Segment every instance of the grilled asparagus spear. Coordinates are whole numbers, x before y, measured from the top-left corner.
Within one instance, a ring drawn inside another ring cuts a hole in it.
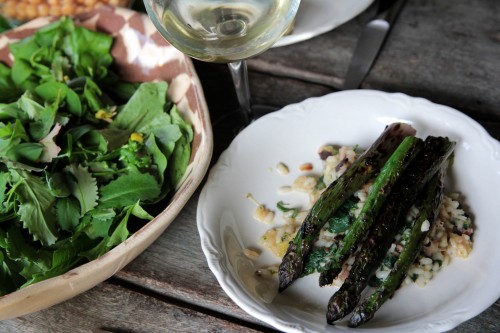
[[[404,223],[404,216],[417,198],[419,192],[439,170],[452,153],[455,144],[446,138],[438,137],[427,137],[423,151],[418,155],[401,178],[397,182],[369,235],[362,244],[347,278],[342,286],[329,300],[327,315],[327,323],[332,324],[352,311],[359,301],[361,293],[366,286],[369,278],[381,263],[395,236]]]
[[[443,198],[445,168],[442,168],[438,174],[430,181],[424,193],[424,196],[418,208],[419,212],[418,216],[412,221],[411,232],[403,234],[403,240],[405,240],[405,247],[396,261],[391,271],[387,277],[378,288],[359,305],[355,308],[349,322],[349,326],[356,327],[365,323],[371,319],[383,303],[392,296],[405,278],[409,268],[416,259],[423,245],[423,241],[429,232],[430,228],[422,230],[423,223],[427,221],[432,225],[439,211],[439,207]]]
[[[380,169],[405,137],[410,136],[414,136],[416,132],[410,125],[401,123],[394,123],[387,127],[379,137],[366,152],[357,159],[349,169],[326,189],[318,200],[313,206],[294,239],[290,244],[283,258],[279,268],[279,291],[281,292],[287,288],[291,283],[301,276],[304,267],[304,263],[321,229],[329,218],[343,203],[348,198],[358,189],[376,172]]]
[[[321,287],[332,283],[336,276],[341,272],[344,261],[356,250],[358,244],[366,235],[369,229],[377,217],[393,186],[410,163],[421,150],[423,146],[423,140],[415,137],[406,137],[383,167],[380,173],[375,180],[365,203],[359,215],[350,227],[348,232],[335,252],[332,258],[328,263],[329,268],[320,274],[319,283]]]

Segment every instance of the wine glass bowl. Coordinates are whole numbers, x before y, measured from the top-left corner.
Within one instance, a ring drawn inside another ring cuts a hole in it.
[[[301,0],[143,0],[147,13],[162,36],[172,45],[185,54],[193,58],[208,62],[228,63],[240,107],[238,112],[222,116],[213,122],[214,125],[226,123],[231,119],[237,119],[238,124],[234,127],[238,131],[262,114],[262,109],[253,108],[250,99],[250,93],[247,68],[245,59],[256,55],[268,49],[288,30],[294,19]]]
[[[227,63],[243,60],[261,53],[271,47],[287,30],[293,21],[299,5],[300,0],[144,0],[146,10],[157,29],[168,42],[184,53],[196,59],[209,62]]]

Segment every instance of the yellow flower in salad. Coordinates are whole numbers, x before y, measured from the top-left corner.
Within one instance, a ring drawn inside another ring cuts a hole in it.
[[[141,143],[143,143],[143,134],[141,133],[137,133],[135,132],[130,135],[130,140],[135,141]]]
[[[116,114],[117,113],[113,110],[108,110],[102,109],[97,112],[96,111],[95,118],[98,119],[103,120],[109,123],[113,122],[113,118]]]

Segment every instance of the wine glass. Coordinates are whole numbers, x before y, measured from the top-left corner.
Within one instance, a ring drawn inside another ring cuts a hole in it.
[[[154,24],[164,38],[172,45],[187,55],[196,59],[207,62],[228,63],[230,72],[234,83],[238,100],[242,111],[245,125],[255,118],[250,101],[250,94],[247,68],[245,59],[263,52],[272,46],[287,30],[293,21],[299,6],[300,0],[144,0],[146,11]]]

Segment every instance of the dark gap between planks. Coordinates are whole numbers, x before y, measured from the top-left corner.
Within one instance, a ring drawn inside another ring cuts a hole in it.
[[[279,332],[277,330],[267,327],[252,323],[212,310],[168,296],[163,295],[152,290],[124,280],[112,276],[107,282],[124,288],[129,290],[155,299],[164,302],[183,308],[186,308],[212,317],[230,322],[237,325],[251,329],[270,333]],[[113,328],[102,327],[101,329],[103,333],[107,332],[118,333],[131,333],[126,331],[120,330]]]

